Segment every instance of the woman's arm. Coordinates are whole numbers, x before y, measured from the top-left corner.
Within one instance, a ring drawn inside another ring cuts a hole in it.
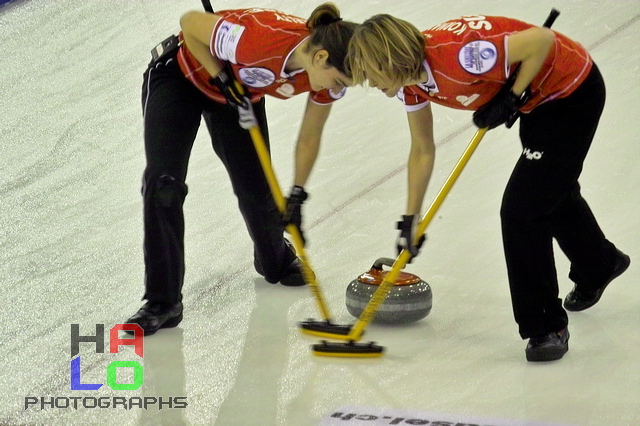
[[[320,146],[322,132],[331,109],[331,104],[321,105],[313,102],[309,99],[305,110],[295,150],[295,166],[294,185],[304,187],[310,175],[318,155]]]
[[[542,67],[555,40],[555,34],[550,29],[541,27],[535,27],[509,36],[507,49],[508,51],[508,61],[510,65],[521,62],[517,77],[512,88],[512,92],[517,95],[522,94],[531,83]]]
[[[535,27],[509,36],[507,40],[507,52],[509,65],[520,64],[515,80],[508,79],[506,85],[488,102],[478,108],[473,115],[473,121],[480,128],[487,128],[492,129],[506,123],[509,128],[517,118],[519,108],[528,100],[522,96],[541,69],[555,41],[555,34],[547,28]]]
[[[221,16],[214,14],[196,11],[191,11],[184,14],[180,20],[180,25],[183,33],[184,41],[189,50],[212,77],[218,75],[222,68],[217,58],[211,53],[210,44],[212,38],[215,25]]]
[[[425,108],[407,113],[411,138],[411,147],[408,162],[408,195],[405,215],[416,215],[421,213],[424,198],[431,176],[434,165],[435,155],[435,146],[433,132],[433,119],[431,106],[430,102]]]

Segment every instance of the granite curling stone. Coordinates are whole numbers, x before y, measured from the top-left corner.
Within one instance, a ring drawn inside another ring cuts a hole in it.
[[[432,306],[432,292],[430,286],[418,276],[400,271],[398,278],[388,293],[386,298],[375,313],[372,322],[380,324],[402,324],[414,322],[423,319],[430,313]],[[362,274],[348,285],[346,292],[346,306],[350,314],[358,318],[369,302],[373,294],[379,287],[388,272],[383,270],[383,265],[392,266],[395,260],[387,258],[380,258],[373,265],[369,271]]]

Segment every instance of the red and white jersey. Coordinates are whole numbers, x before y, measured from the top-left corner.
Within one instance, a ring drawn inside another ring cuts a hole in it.
[[[419,85],[407,86],[400,90],[398,96],[404,103],[408,111],[419,109],[429,101],[458,109],[475,110],[493,98],[506,81],[511,71],[508,62],[507,48],[509,35],[534,27],[533,25],[510,18],[486,16],[466,16],[434,26],[423,32],[425,36],[425,48],[426,60],[424,65],[429,77],[428,81]],[[555,31],[555,41],[540,71],[531,83],[530,88],[532,92],[530,100],[520,109],[524,112],[528,112],[541,103],[554,99],[568,96],[584,81],[592,67],[593,62],[586,49],[578,43]]]
[[[252,95],[253,103],[266,95],[286,99],[305,92],[311,92],[311,98],[314,102],[324,104],[330,103],[344,95],[344,90],[336,94],[327,90],[313,92],[310,85],[308,75],[303,69],[286,72],[285,65],[293,51],[310,36],[310,32],[306,27],[306,20],[271,9],[253,8],[252,9],[230,10],[215,12],[221,17],[215,25],[210,42],[210,50],[215,57],[230,64],[236,79],[244,84]],[[214,100],[223,103],[227,101],[215,86],[209,84],[210,75],[183,43],[178,53],[178,62],[183,73],[198,89]]]

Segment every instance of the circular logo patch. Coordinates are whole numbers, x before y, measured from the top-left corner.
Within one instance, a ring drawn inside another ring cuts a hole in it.
[[[257,88],[261,88],[266,87],[274,83],[276,79],[274,73],[270,70],[266,68],[252,67],[242,68],[238,71],[238,74],[243,83],[251,87]]]
[[[465,70],[473,74],[482,74],[487,72],[493,68],[497,61],[497,49],[493,43],[486,41],[474,41],[468,43],[460,49],[458,56],[459,63]]]

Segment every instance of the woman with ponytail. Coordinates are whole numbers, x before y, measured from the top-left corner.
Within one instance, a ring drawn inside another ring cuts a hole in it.
[[[189,157],[202,117],[210,134],[214,151],[226,167],[243,217],[254,244],[254,264],[257,272],[269,282],[292,286],[304,285],[299,260],[282,233],[289,222],[300,226],[300,208],[307,195],[304,188],[317,156],[322,132],[333,101],[341,98],[351,81],[345,74],[343,62],[356,24],[342,20],[335,4],[326,3],[317,7],[307,20],[278,11],[260,8],[221,11],[214,13],[192,11],[183,15],[180,21],[182,32],[165,40],[152,51],[152,60],[144,76],[142,95],[145,149],[147,162],[143,177],[145,287],[144,306],[127,321],[141,326],[147,336],[161,328],[177,326],[182,319],[182,291],[184,275],[184,228],[183,203],[187,194],[186,176]],[[277,210],[247,128],[258,125],[268,147],[269,143],[264,95],[287,99],[302,93],[308,93],[308,99],[295,149],[295,175],[285,218]],[[235,79],[245,87],[243,94],[234,86]]]
[[[500,216],[507,275],[514,317],[521,338],[529,340],[525,349],[526,361],[543,362],[561,359],[569,349],[568,311],[582,311],[596,304],[609,284],[630,267],[630,258],[607,239],[582,194],[578,180],[604,108],[606,93],[603,77],[588,51],[581,44],[558,32],[507,17],[478,15],[466,15],[421,31],[409,22],[386,14],[372,16],[359,26],[352,38],[347,61],[355,84],[367,83],[391,97],[397,96],[407,111],[411,142],[408,164],[408,194],[405,214],[399,224],[399,247],[417,255],[421,245],[414,243],[414,218],[420,212],[435,160],[432,103],[473,112],[473,121],[480,128],[492,129],[504,124],[508,129],[519,118],[519,137],[522,148],[503,194]],[[575,286],[561,302],[554,254],[554,240],[571,263],[569,275]]]

